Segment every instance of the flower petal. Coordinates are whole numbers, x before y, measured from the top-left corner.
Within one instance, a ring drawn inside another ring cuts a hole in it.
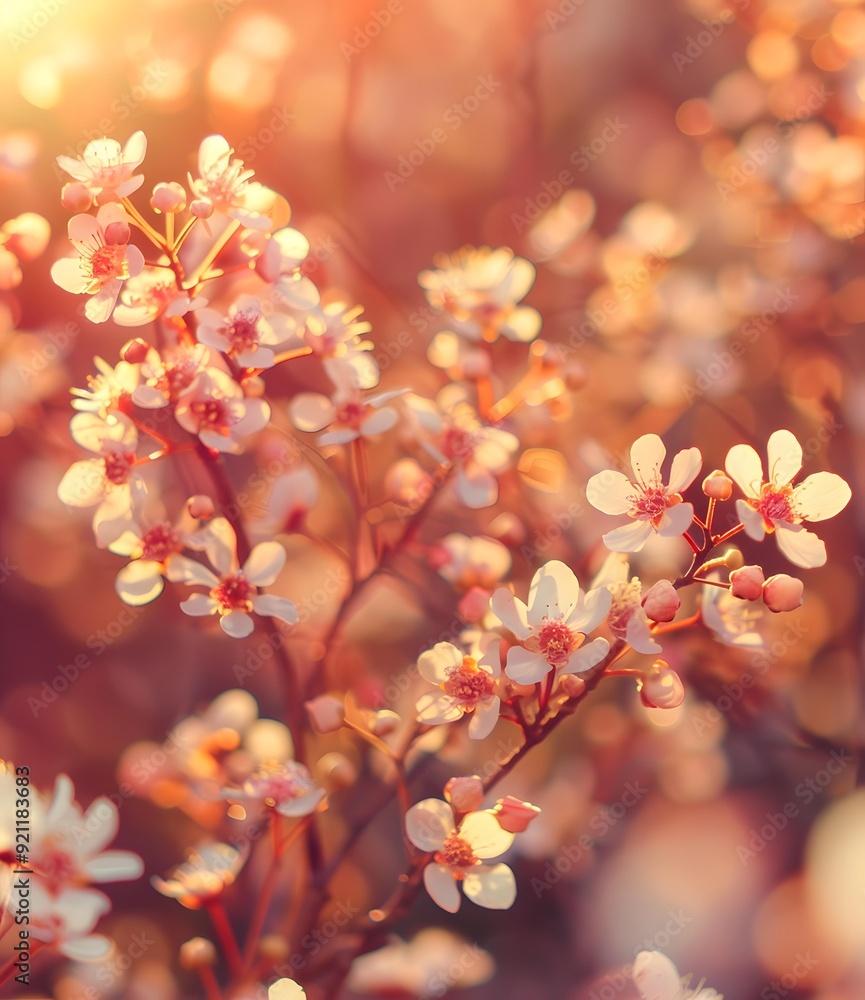
[[[254,631],[255,625],[253,618],[245,612],[234,610],[220,618],[220,625],[223,631],[230,636],[236,638],[244,638],[250,635]]]
[[[288,599],[274,595],[257,595],[252,601],[254,613],[267,617],[276,617],[292,625],[299,624],[299,615],[295,604]]]
[[[528,621],[530,625],[537,625],[542,617],[560,617],[567,618],[580,597],[579,583],[573,571],[564,563],[558,560],[552,560],[540,568],[534,575],[529,588],[528,601],[529,606]]]
[[[425,693],[417,700],[416,707],[418,721],[430,725],[438,725],[457,721],[463,717],[464,711],[452,698],[441,691]]]
[[[115,580],[115,589],[118,595],[127,605],[140,606],[147,604],[159,597],[164,588],[164,581],[161,572],[159,563],[149,560],[132,561],[125,567],[119,571]]]
[[[762,463],[759,455],[750,445],[738,444],[730,449],[725,460],[725,469],[729,477],[733,479],[745,495],[750,498],[758,498],[764,478]]]
[[[608,549],[615,552],[636,552],[641,550],[651,535],[653,530],[650,520],[636,520],[613,530],[601,536]]]
[[[671,493],[680,493],[689,487],[699,473],[702,466],[702,456],[699,448],[693,447],[678,452],[672,462],[670,477],[668,488]]]
[[[318,432],[332,422],[335,416],[335,410],[330,400],[326,397],[318,393],[303,392],[295,396],[289,407],[289,417],[296,428],[305,432]]]
[[[814,522],[825,520],[834,516],[844,509],[851,499],[852,493],[848,483],[841,477],[833,473],[819,472],[809,476],[792,491],[791,498],[792,504],[797,514],[807,520]]]
[[[130,851],[120,850],[112,850],[103,852],[85,862],[82,868],[93,882],[108,882],[132,880],[140,877],[144,871],[144,865],[142,859],[136,854]]]
[[[494,728],[499,716],[501,703],[499,697],[493,697],[478,704],[473,714],[468,727],[469,737],[473,739],[483,739],[491,733]]]
[[[541,654],[532,652],[516,645],[509,650],[507,656],[507,664],[505,672],[508,678],[520,684],[530,685],[542,680],[550,670],[551,666]]]
[[[455,831],[453,811],[449,804],[440,799],[428,798],[417,803],[409,809],[406,815],[406,831],[408,838],[414,846],[426,852],[439,850],[448,836]]]
[[[181,582],[190,585],[199,585],[213,588],[219,583],[218,578],[205,566],[185,556],[175,555],[170,561],[166,570],[166,576],[172,582]]]
[[[803,461],[803,455],[801,446],[795,436],[789,430],[783,429],[774,432],[770,437],[767,445],[768,461],[768,473],[770,481],[777,487],[785,486],[790,483],[802,467]]]
[[[562,673],[576,674],[588,671],[602,661],[610,649],[609,643],[606,639],[601,637],[585,644],[570,656],[568,662],[562,669]]]
[[[425,680],[437,685],[445,681],[448,667],[457,667],[462,665],[463,653],[449,642],[440,642],[435,645],[432,650],[428,650],[421,654],[417,661],[420,674]]]
[[[217,603],[214,599],[207,595],[201,594],[194,594],[180,605],[181,609],[188,615],[193,616],[207,616],[215,613],[217,609]]]
[[[805,568],[815,568],[825,564],[827,557],[825,543],[815,535],[800,525],[792,525],[786,522],[774,521],[776,529],[775,534],[778,548],[787,559],[795,565]]]
[[[430,863],[425,867],[423,875],[424,884],[430,896],[437,905],[448,912],[455,913],[460,909],[461,899],[455,880],[446,866],[434,863]]]
[[[606,587],[600,587],[587,592],[575,606],[571,614],[565,622],[572,630],[586,633],[592,631],[604,618],[609,612],[612,601],[612,592]]]
[[[504,587],[500,587],[493,593],[490,604],[493,612],[507,629],[511,631],[518,639],[524,640],[532,633],[528,625],[527,608],[510,590]]]
[[[247,580],[255,586],[270,586],[275,582],[286,561],[286,551],[280,543],[273,541],[261,543],[255,546],[243,565],[242,571]]]
[[[623,473],[613,470],[605,470],[592,476],[589,480],[586,487],[586,496],[589,503],[598,510],[606,514],[617,515],[628,513],[632,508],[636,491],[634,486],[631,482]]]
[[[689,503],[680,503],[668,508],[664,515],[658,528],[658,534],[664,537],[673,537],[684,534],[688,529],[693,521],[694,513],[693,505]]]
[[[662,482],[660,470],[666,454],[666,448],[661,438],[655,434],[646,434],[637,439],[631,447],[630,458],[636,482],[643,487],[655,488],[660,486]]]
[[[469,843],[475,856],[482,860],[499,857],[511,847],[515,837],[514,833],[503,829],[494,815],[488,811],[478,811],[467,814],[459,826],[458,835]]]
[[[745,500],[738,499],[735,504],[737,515],[743,525],[746,535],[756,541],[760,541],[764,538],[766,533],[763,518],[760,513],[753,508]]]
[[[468,873],[463,881],[463,890],[467,898],[477,905],[491,909],[501,910],[510,908],[516,897],[516,882],[512,871],[507,865],[499,864],[492,866],[482,866]]]

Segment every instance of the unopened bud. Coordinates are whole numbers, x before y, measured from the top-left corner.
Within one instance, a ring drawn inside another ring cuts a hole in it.
[[[526,539],[526,529],[524,523],[515,514],[506,511],[496,516],[491,523],[488,530],[488,534],[510,548],[515,548],[523,544]]]
[[[679,595],[669,580],[663,579],[655,583],[648,591],[642,602],[643,609],[650,620],[664,623],[673,621],[681,605]]]
[[[213,206],[211,202],[203,199],[195,199],[190,203],[189,208],[190,213],[196,218],[204,220],[208,219],[213,213]]]
[[[464,358],[462,367],[465,378],[471,380],[481,379],[489,376],[491,369],[491,360],[489,354],[483,351],[473,351]]]
[[[192,497],[187,501],[187,509],[190,515],[197,519],[206,520],[214,516],[215,510],[215,506],[212,499],[208,496],[199,494]]]
[[[666,661],[660,659],[655,661],[651,668],[644,676],[639,685],[640,696],[644,707],[670,709],[680,706],[684,700],[685,692],[682,681],[676,671],[672,669]]]
[[[322,735],[335,732],[342,728],[345,717],[345,708],[342,700],[331,695],[321,695],[304,703],[311,724],[316,733]]]
[[[358,775],[356,766],[343,754],[335,751],[326,754],[318,761],[317,770],[326,784],[333,790],[345,789],[351,787],[356,783]]]
[[[155,211],[161,213],[176,213],[184,210],[187,202],[186,192],[183,186],[176,182],[160,182],[154,187],[150,202],[151,207]]]
[[[482,780],[476,775],[471,776],[453,777],[444,785],[444,796],[457,813],[466,813],[475,811],[479,809],[484,799],[484,789]]]
[[[406,458],[397,461],[389,468],[385,476],[385,489],[389,497],[395,502],[401,505],[413,508],[419,507],[427,500],[434,490],[433,480],[425,470],[414,459]]]
[[[0,227],[0,231],[5,239],[5,245],[21,262],[27,262],[36,258],[45,250],[51,235],[51,226],[43,216],[33,212],[26,212],[7,221]]]
[[[741,551],[737,548],[731,546],[723,555],[724,564],[726,568],[732,570],[740,568],[744,566],[744,557]]]
[[[541,809],[533,804],[520,800],[513,796],[508,795],[503,799],[498,800],[495,811],[496,817],[502,829],[514,833],[520,833],[525,831],[531,821],[540,815]]]
[[[760,599],[765,580],[762,568],[757,565],[748,565],[735,570],[730,575],[731,594],[735,597],[747,601],[754,601]]]
[[[395,731],[399,726],[401,722],[400,717],[395,711],[384,709],[375,713],[370,729],[375,735],[381,737],[388,735]]]
[[[732,494],[733,484],[731,479],[721,470],[716,469],[712,472],[703,480],[702,489],[705,495],[712,499],[721,501],[729,499]]]
[[[248,398],[260,398],[264,396],[266,390],[266,386],[264,381],[259,375],[243,380],[243,387],[245,394]]]
[[[584,387],[588,379],[588,374],[586,368],[578,363],[574,362],[566,365],[563,370],[564,379],[567,386],[570,390],[579,390]]]
[[[804,585],[800,579],[792,577],[786,574],[777,574],[766,580],[762,590],[763,601],[770,611],[777,613],[792,611],[802,605]]]
[[[474,585],[460,599],[457,609],[458,616],[467,623],[472,624],[480,623],[490,608],[490,591]]]
[[[136,338],[125,343],[120,351],[120,355],[123,360],[133,364],[141,364],[146,358],[147,354],[151,349],[151,345],[142,339]]]
[[[79,182],[71,182],[64,185],[61,192],[61,203],[63,207],[70,211],[78,213],[86,211],[91,207],[92,199],[91,193],[87,187]]]
[[[210,940],[200,937],[196,937],[185,942],[179,948],[179,960],[182,967],[188,970],[192,970],[215,965],[217,958],[216,948]]]
[[[564,695],[569,698],[577,697],[583,694],[586,688],[585,681],[576,675],[572,674],[563,674],[559,681],[556,692]]]

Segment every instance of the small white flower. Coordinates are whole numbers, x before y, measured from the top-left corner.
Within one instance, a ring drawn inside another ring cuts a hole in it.
[[[241,368],[270,368],[275,361],[274,347],[281,339],[263,315],[261,301],[253,296],[243,294],[229,308],[227,316],[207,307],[197,313],[198,325],[196,336],[199,342],[233,357]]]
[[[803,527],[802,521],[817,522],[833,517],[846,507],[852,495],[849,485],[840,476],[826,472],[813,473],[797,486],[791,485],[803,465],[803,453],[800,443],[789,430],[778,430],[771,435],[768,442],[769,479],[766,480],[760,456],[750,445],[739,444],[730,449],[725,462],[726,471],[744,493],[745,499],[736,500],[736,510],[748,537],[760,542],[767,533],[775,533],[779,550],[791,563],[804,568],[820,567],[826,563],[825,543]]]
[[[611,552],[591,585],[593,589],[602,586],[607,587],[613,597],[607,617],[607,624],[614,636],[628,643],[635,651],[646,654],[656,654],[663,650],[651,634],[651,623],[642,605],[642,586],[638,577],[630,577],[628,560],[624,554]]]
[[[304,990],[296,981],[286,978],[282,978],[268,987],[268,1000],[305,1000],[306,994]]]
[[[247,397],[242,387],[227,374],[215,368],[207,368],[200,371],[189,386],[178,397],[175,415],[178,422],[184,429],[198,436],[202,443],[218,451],[237,454],[243,451],[243,439],[264,428],[270,418],[270,407],[264,400]]]
[[[61,155],[56,158],[59,166],[88,189],[92,197],[101,203],[126,197],[138,189],[144,181],[143,174],[135,175],[135,171],[142,162],[146,153],[146,137],[142,131],[137,131],[131,136],[123,147],[114,139],[105,138],[90,141],[86,147],[82,157],[77,158]]]
[[[448,556],[447,560],[437,567],[440,575],[459,591],[465,591],[473,587],[479,587],[491,591],[510,570],[512,562],[510,553],[506,546],[495,539],[484,536],[469,536],[462,533],[451,533],[441,540],[441,546]]]
[[[241,789],[226,789],[223,794],[224,798],[241,803],[248,802],[265,804],[283,816],[294,818],[308,815],[315,811],[325,796],[325,791],[316,785],[309,771],[304,765],[292,760],[282,761],[269,761],[260,765],[244,783]]]
[[[168,318],[182,316],[205,305],[207,300],[202,297],[190,298],[189,294],[178,287],[176,277],[165,268],[145,267],[138,275],[130,277],[125,283],[120,293],[120,302],[116,305],[112,318],[116,324],[126,327],[137,327],[147,325],[161,316]]]
[[[682,502],[680,494],[691,484],[700,471],[703,459],[698,448],[690,448],[679,452],[672,461],[669,484],[663,484],[660,471],[667,450],[659,436],[649,433],[637,439],[632,446],[630,456],[635,482],[631,482],[623,473],[608,469],[591,477],[586,488],[587,499],[597,509],[609,515],[627,514],[633,521],[606,534],[602,541],[613,552],[638,552],[654,532],[666,537],[684,534],[693,521],[694,511],[692,504]]]
[[[156,890],[167,897],[177,899],[185,908],[198,909],[217,899],[224,891],[226,887],[232,884],[245,863],[248,854],[224,843],[205,844],[197,850],[190,851],[186,861],[171,871],[166,879],[155,876],[150,881]]]
[[[609,641],[599,637],[585,644],[585,635],[599,625],[610,609],[612,596],[607,587],[591,590],[583,597],[576,575],[561,561],[551,561],[537,571],[531,582],[528,597],[528,607],[506,588],[496,589],[491,600],[492,611],[521,644],[508,649],[506,675],[516,683],[528,685],[541,681],[551,669],[566,674],[582,673],[597,665],[609,651]]]
[[[418,722],[434,725],[460,720],[466,713],[472,716],[468,729],[469,736],[475,739],[483,739],[492,731],[498,718],[501,704],[497,691],[497,682],[501,673],[499,642],[492,642],[482,657],[465,655],[451,643],[441,642],[421,655],[418,661],[419,672],[423,678],[439,688],[438,692],[423,695],[417,702]]]
[[[497,858],[509,849],[514,839],[514,834],[502,829],[491,810],[468,813],[457,826],[452,807],[442,800],[430,797],[411,807],[406,815],[406,831],[411,844],[425,852],[434,852],[434,857],[424,869],[424,884],[432,899],[447,912],[457,912],[462,901],[457,887],[461,882],[465,896],[478,905],[492,909],[508,909],[516,898],[516,884],[512,870],[504,864],[487,865],[482,862]]]
[[[253,632],[255,625],[251,614],[276,617],[290,624],[297,624],[299,618],[295,605],[286,598],[259,593],[259,588],[273,584],[284,566],[286,555],[285,549],[277,542],[264,542],[254,547],[241,568],[237,566],[235,533],[224,518],[217,518],[207,527],[206,553],[219,576],[202,564],[184,556],[175,556],[167,568],[168,580],[210,588],[208,594],[196,594],[181,604],[182,611],[191,616],[206,616],[219,614],[221,629],[234,638],[244,638]]]
[[[676,966],[666,955],[657,951],[642,951],[637,955],[632,968],[633,981],[642,1000],[724,1000],[714,989],[706,988],[690,989],[684,986]]]

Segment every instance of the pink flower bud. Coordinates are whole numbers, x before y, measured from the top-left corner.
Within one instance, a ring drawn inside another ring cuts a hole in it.
[[[192,517],[202,520],[206,520],[214,516],[215,510],[215,506],[212,499],[208,496],[199,494],[192,497],[187,501],[187,510]]]
[[[71,182],[64,185],[61,192],[61,204],[68,210],[77,213],[85,212],[91,207],[92,201],[92,197],[88,188],[79,182]]]
[[[161,182],[155,185],[150,201],[150,206],[158,213],[177,213],[186,208],[186,192],[182,185],[176,182]]]
[[[803,597],[804,585],[802,581],[786,574],[777,574],[766,580],[762,590],[763,601],[770,611],[777,613],[791,611],[801,606]]]
[[[732,480],[721,470],[716,469],[705,478],[702,484],[702,489],[705,495],[712,499],[723,501],[731,498],[733,485]]]
[[[47,220],[39,214],[31,212],[26,212],[4,223],[0,228],[0,232],[6,237],[5,242],[6,247],[22,262],[28,262],[39,256],[45,249],[50,238],[51,229]]]
[[[731,547],[724,552],[723,556],[724,564],[727,569],[734,570],[744,567],[744,557],[741,551],[735,547]]]
[[[266,385],[263,379],[259,375],[243,380],[243,387],[245,394],[248,398],[262,398],[266,390]]]
[[[330,695],[322,695],[305,702],[304,706],[306,710],[311,724],[315,732],[322,735],[335,732],[342,728],[345,717],[345,710],[342,700]]]
[[[213,943],[209,940],[198,936],[185,942],[179,948],[179,960],[182,967],[191,970],[214,965],[217,960],[217,952]]]
[[[123,245],[128,244],[131,233],[129,225],[125,222],[112,222],[104,229],[104,235],[106,244],[111,245]]]
[[[407,458],[398,460],[388,470],[385,476],[385,488],[387,493],[393,501],[399,504],[413,508],[419,507],[431,494],[434,488],[433,480],[429,475],[414,459]]]
[[[671,622],[680,608],[681,602],[677,592],[669,580],[663,579],[655,583],[648,591],[642,602],[643,608],[648,618],[655,622]]]
[[[731,592],[734,597],[747,601],[757,601],[761,596],[765,578],[761,567],[757,565],[747,565],[731,572],[729,578],[731,586]]]
[[[504,830],[514,833],[520,833],[525,831],[531,821],[540,815],[541,809],[528,802],[523,801],[509,795],[497,801],[495,812],[499,824]]]
[[[332,789],[347,789],[356,783],[358,776],[357,766],[343,754],[338,752],[331,752],[324,755],[318,762],[316,770],[325,780]]]
[[[556,689],[557,693],[564,695],[569,698],[577,697],[583,694],[586,688],[585,681],[581,678],[572,674],[564,674],[560,679]]]
[[[491,595],[490,591],[477,586],[472,586],[463,596],[459,602],[457,612],[460,618],[467,623],[474,624],[480,623],[490,607],[490,601]]]
[[[151,349],[151,345],[142,339],[137,338],[131,340],[124,344],[120,351],[120,355],[123,360],[133,364],[139,364],[143,362]]]
[[[568,388],[575,391],[583,388],[588,380],[588,374],[586,368],[581,364],[574,362],[565,366],[563,370],[564,379]]]
[[[211,202],[203,199],[195,199],[190,203],[189,208],[191,214],[196,218],[204,220],[209,218],[213,213],[213,206]]]
[[[652,666],[642,679],[639,688],[641,700],[644,706],[651,708],[657,708],[670,709],[678,707],[684,700],[685,692],[683,684],[677,672],[671,668],[666,661],[659,659]]]
[[[454,777],[450,778],[444,787],[444,797],[453,807],[456,812],[463,813],[472,812],[480,808],[484,798],[484,790],[482,780],[477,776]]]

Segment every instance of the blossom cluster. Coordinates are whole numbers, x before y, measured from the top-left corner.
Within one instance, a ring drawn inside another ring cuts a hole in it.
[[[524,585],[510,558],[518,532],[506,519],[494,536],[450,533],[418,540],[430,507],[441,496],[458,512],[491,509],[525,469],[519,409],[554,409],[574,386],[553,346],[541,340],[542,314],[523,301],[533,288],[536,267],[507,247],[463,248],[420,273],[419,283],[440,325],[426,356],[447,378],[438,392],[423,394],[413,386],[382,387],[363,308],[314,283],[306,267],[310,248],[281,195],[258,182],[222,135],[207,136],[186,182],[159,180],[152,186],[150,222],[130,197],[144,189],[145,136],[138,131],[123,146],[111,137],[89,143],[81,158],[57,158],[71,178],[62,191],[72,252],[51,268],[56,285],[85,299],[86,319],[138,331],[74,393],[71,440],[88,455],[73,461],[56,488],[64,505],[91,510],[96,546],[125,561],[116,575],[116,593],[127,605],[142,606],[179,587],[188,627],[248,640],[266,618],[280,623],[275,652],[287,690],[287,720],[261,718],[254,697],[232,688],[173,727],[165,744],[135,743],[122,758],[120,772],[154,806],[182,809],[205,833],[182,864],[150,881],[159,894],[209,915],[220,949],[197,937],[180,948],[179,959],[212,995],[217,964],[231,984],[259,981],[274,1000],[304,995],[294,977],[262,978],[279,925],[271,902],[286,869],[298,919],[314,922],[329,902],[328,883],[364,828],[349,829],[358,809],[348,808],[343,846],[323,845],[321,814],[343,808],[365,758],[400,807],[406,866],[389,901],[353,921],[346,937],[356,956],[408,907],[422,886],[441,909],[456,913],[464,897],[487,910],[508,910],[517,896],[517,876],[505,861],[543,809],[513,793],[493,799],[493,787],[606,679],[626,678],[648,710],[675,711],[688,696],[672,633],[702,625],[731,647],[751,640],[756,609],[791,613],[803,602],[803,581],[750,562],[733,538],[752,551],[770,535],[796,570],[820,567],[827,561],[826,544],[805,525],[836,517],[852,498],[848,483],[832,472],[815,472],[798,482],[804,450],[791,430],[778,429],[767,438],[767,470],[752,443],[734,444],[720,468],[703,475],[702,450],[692,445],[675,454],[665,475],[666,446],[658,434],[643,434],[630,444],[630,473],[608,468],[588,477],[584,493],[593,510],[623,520],[590,547],[589,575],[560,559],[547,559]],[[458,629],[419,652],[408,709],[368,708],[368,691],[331,688],[342,629],[366,583],[406,552],[418,554],[455,593]],[[100,800],[98,831],[74,803],[71,782],[61,774],[50,802],[41,800],[30,864],[40,887],[31,904],[42,941],[69,958],[99,958],[108,944],[92,931],[109,904],[91,883],[139,877],[144,865],[130,852],[103,850],[117,832],[117,810]],[[301,596],[288,558],[296,536],[338,558],[353,582],[329,627],[299,633]],[[460,735],[482,742],[507,722],[519,741],[492,773],[476,774],[469,763],[441,785],[442,797],[418,797],[411,785],[415,761]],[[234,471],[285,439],[297,444],[255,510],[242,509],[233,487]],[[678,972],[662,954],[641,952],[632,978],[643,1000],[710,1000],[713,990],[683,992]],[[225,902],[255,853],[268,868],[243,948],[226,914]],[[308,524],[325,492],[338,490],[350,529],[323,539]],[[526,375],[503,394],[493,361],[501,341],[527,354]],[[659,573],[639,555],[658,536],[674,547],[682,571]],[[300,676],[294,654],[300,646],[320,648],[313,681]]]

